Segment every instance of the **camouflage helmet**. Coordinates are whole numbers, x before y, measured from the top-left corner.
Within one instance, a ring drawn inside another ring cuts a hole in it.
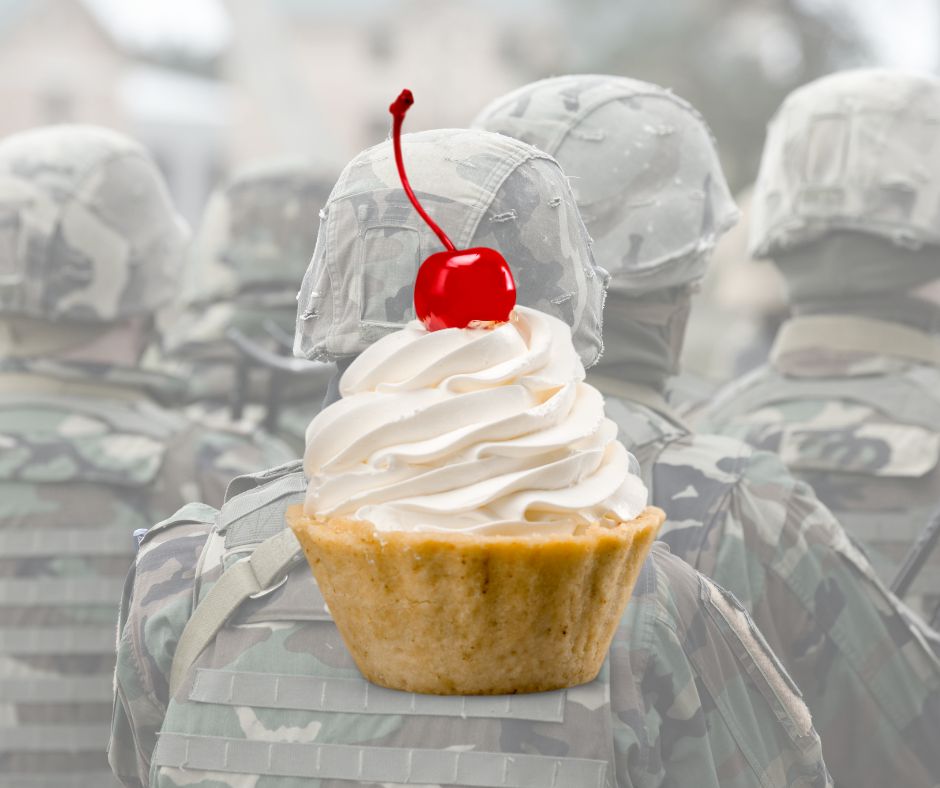
[[[500,250],[513,271],[519,302],[556,316],[571,325],[575,345],[586,367],[594,363],[602,351],[602,317],[606,273],[595,267],[587,235],[566,179],[554,158],[518,140],[480,130],[444,129],[402,136],[403,153],[411,184],[427,210],[460,249],[485,245]],[[392,142],[388,141],[360,153],[344,168],[324,210],[314,256],[304,278],[298,302],[294,353],[309,359],[334,360],[354,355],[414,318],[413,285],[419,264],[430,254],[441,251],[441,243],[408,201],[395,168]]]
[[[181,257],[188,235],[186,225],[174,208],[164,180],[151,156],[139,144],[113,131],[89,126],[55,126],[16,134],[0,141],[0,315],[17,315],[52,321],[69,321],[102,324],[151,313],[170,300],[177,287]]]
[[[765,257],[815,241],[833,230],[848,230],[877,235],[903,247],[915,248],[940,242],[940,78],[881,69],[850,70],[821,78],[792,92],[770,122],[755,191],[750,246],[754,256]]]
[[[523,140],[555,156],[570,178],[580,212],[594,242],[595,256],[612,275],[611,290],[637,293],[685,284],[703,277],[708,256],[721,234],[736,222],[737,211],[722,171],[713,139],[706,124],[691,105],[659,86],[626,78],[600,75],[572,75],[536,81],[494,101],[476,117],[473,125]]]
[[[305,161],[285,160],[258,163],[237,173],[211,197],[190,248],[178,303],[162,317],[160,327],[165,348],[174,353],[185,347],[222,340],[227,329],[234,326],[256,335],[264,318],[274,319],[289,331],[296,309],[296,293],[316,244],[319,211],[326,201],[333,183],[320,169]]]

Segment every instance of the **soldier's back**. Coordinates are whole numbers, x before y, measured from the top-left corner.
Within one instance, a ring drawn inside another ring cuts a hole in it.
[[[34,374],[36,364],[18,363],[16,372],[6,368],[0,404],[0,673],[0,771],[15,784],[43,785],[51,788],[113,784],[105,753],[110,727],[117,610],[136,545],[135,533],[168,516],[193,494],[221,501],[228,479],[272,459],[260,446],[232,435],[208,431],[160,405],[135,388],[86,379],[68,382]],[[101,379],[110,372],[98,369]]]
[[[865,549],[877,572],[887,584],[894,579],[906,554],[940,504],[940,366],[872,353],[847,356],[818,348],[778,354],[773,362],[721,392],[699,415],[699,420],[717,431],[738,437],[756,447],[777,453],[794,474],[807,482],[850,534]],[[915,607],[928,614],[940,596],[940,550],[936,550],[910,590],[910,598]]]
[[[658,544],[642,572],[604,669],[594,682],[559,692],[499,697],[422,696],[383,689],[364,680],[347,652],[298,547],[266,590],[243,599],[232,616],[215,627],[202,620],[198,628],[216,632],[200,655],[177,676],[178,686],[171,686],[173,647],[184,650],[186,624],[220,585],[225,569],[285,535],[285,507],[302,499],[306,481],[297,464],[234,483],[232,497],[217,515],[204,507],[189,507],[147,536],[138,559],[135,586],[129,590],[119,652],[118,697],[110,760],[126,785],[179,786],[204,778],[230,787],[248,781],[257,788],[283,788],[317,780],[319,786],[415,784],[492,786],[586,786],[688,784],[700,786],[824,786],[828,782],[809,714],[736,602]]]
[[[680,557],[730,591],[741,600],[800,687],[821,735],[827,763],[839,784],[879,787],[894,777],[903,778],[905,785],[932,786],[940,776],[940,762],[930,742],[940,721],[935,701],[940,695],[940,664],[920,633],[831,515],[806,484],[790,474],[777,457],[729,436],[692,433],[649,408],[628,401],[609,398],[605,402],[607,412],[619,425],[621,438],[631,446],[641,464],[652,502],[669,513],[659,537]]]

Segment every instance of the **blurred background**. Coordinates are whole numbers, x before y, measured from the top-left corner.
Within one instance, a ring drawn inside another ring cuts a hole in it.
[[[260,158],[305,156],[332,176],[358,151],[385,138],[389,128],[388,104],[402,87],[411,87],[418,99],[407,129],[465,125],[488,100],[532,79],[569,72],[604,72],[650,80],[672,88],[703,112],[718,140],[729,181],[736,191],[746,190],[756,174],[766,121],[789,90],[824,73],[854,65],[888,65],[933,72],[938,66],[940,2],[933,0],[678,0],[666,3],[613,0],[113,0],[0,0],[0,135],[48,123],[87,122],[106,125],[133,135],[152,149],[184,214],[195,224],[212,189],[233,170]],[[687,369],[706,378],[724,379],[748,367],[747,350],[718,356],[698,326],[712,322],[716,312],[741,317],[746,349],[774,330],[783,304],[773,272],[746,263],[745,234],[739,231],[720,249],[689,335]]]

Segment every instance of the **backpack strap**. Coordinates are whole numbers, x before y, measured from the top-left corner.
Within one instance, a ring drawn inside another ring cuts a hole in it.
[[[172,663],[169,688],[171,697],[175,694],[197,658],[239,606],[250,597],[267,589],[282,579],[290,569],[303,558],[303,553],[292,531],[285,529],[258,545],[251,555],[237,562],[227,569],[195,609],[180,637]]]

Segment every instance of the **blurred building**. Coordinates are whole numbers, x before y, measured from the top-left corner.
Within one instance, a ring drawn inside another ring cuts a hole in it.
[[[406,130],[466,125],[490,99],[531,79],[556,71],[565,60],[565,45],[560,20],[549,5],[527,0],[512,2],[440,2],[436,0],[277,0],[261,3],[250,0],[228,0],[234,33],[226,69],[237,99],[233,149],[237,159],[286,154],[311,156],[338,169],[361,149],[385,140],[390,127],[389,105],[403,87],[412,88],[417,102],[408,117]]]
[[[613,3],[605,0],[137,0],[0,0],[0,135],[47,123],[88,122],[110,126],[139,138],[154,150],[183,213],[195,221],[212,186],[230,170],[259,157],[303,157],[336,172],[358,151],[385,138],[389,128],[388,105],[404,86],[417,96],[406,130],[465,125],[488,100],[530,80],[570,71],[619,73],[660,82],[692,101],[712,123],[730,179],[740,186],[754,178],[766,120],[785,93],[801,82],[847,64],[898,61],[898,53],[918,55],[911,63],[935,64],[938,18],[934,0],[911,0],[913,12],[899,16],[887,0],[853,3],[849,0],[677,0],[671,4]]]
[[[151,148],[165,172],[179,206],[191,220],[198,216],[210,188],[224,167],[230,118],[227,90],[220,80],[201,74],[193,64],[211,62],[222,54],[223,40],[219,40],[207,50],[194,52],[192,35],[160,40],[140,34],[142,30],[159,31],[152,18],[126,13],[139,4],[104,0],[0,0],[0,107],[0,135],[50,123],[92,123],[112,127],[136,137]]]
[[[418,100],[408,122],[408,129],[465,125],[489,99],[530,79],[558,70],[564,59],[564,38],[558,16],[534,0],[438,3],[434,0],[51,0],[0,0],[0,135],[47,123],[84,122],[109,126],[136,137],[152,149],[184,214],[196,221],[210,189],[233,167],[260,157],[306,157],[337,171],[358,151],[385,138],[389,128],[388,106],[403,86],[412,88]]]

